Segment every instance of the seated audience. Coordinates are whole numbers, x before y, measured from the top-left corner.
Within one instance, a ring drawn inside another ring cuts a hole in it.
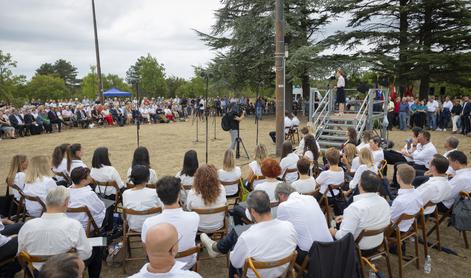
[[[192,186],[193,182],[194,175],[199,166],[198,158],[197,155],[196,151],[192,150],[190,150],[185,153],[184,157],[182,170],[177,173],[175,177],[179,178],[181,181],[181,185],[184,186]],[[189,190],[182,190],[182,194],[181,199],[184,202],[186,202],[188,191]]]
[[[296,249],[298,253],[297,262],[301,264],[311,248],[314,241],[325,242],[329,242],[333,241],[328,228],[325,216],[315,198],[311,196],[302,195],[295,191],[293,187],[286,183],[279,183],[275,190],[276,198],[280,203],[277,212],[277,219],[290,222],[295,228],[298,240],[298,245]]]
[[[357,149],[355,145],[350,143],[348,143],[344,145],[343,149],[343,153],[341,156],[341,162],[342,168],[344,168],[348,175],[353,176],[355,171],[358,170],[359,166],[355,165],[355,170],[352,170],[352,164],[354,163],[354,159],[357,157],[358,153]]]
[[[186,203],[188,210],[197,209],[204,209],[217,208],[225,206],[227,201],[224,186],[221,185],[219,181],[216,168],[212,165],[208,165],[204,164],[197,169],[194,177],[192,189],[189,191]],[[200,215],[199,230],[204,232],[211,233],[223,227],[224,223],[224,212],[216,214],[204,215]]]
[[[377,172],[377,168],[374,164],[372,152],[367,148],[363,148],[360,152],[359,159],[360,166],[358,168],[355,172],[353,179],[349,182],[349,189],[346,194],[349,194],[356,189],[358,184],[359,184],[361,177],[364,171],[371,171],[371,172],[376,174]]]
[[[295,181],[291,184],[294,189],[298,192],[302,194],[306,193],[310,193],[314,191],[316,186],[316,184],[315,179],[311,176],[309,174],[310,169],[310,165],[311,165],[309,160],[305,158],[300,158],[297,163],[297,167],[299,175],[299,179]]]
[[[347,139],[345,143],[344,144],[344,145],[349,144],[353,144],[351,145],[357,146],[358,145],[357,132],[355,128],[351,127],[350,127],[348,128],[347,129],[346,135]]]
[[[81,167],[87,168],[87,166],[82,160],[82,148],[81,144],[77,143],[70,145],[69,152],[71,153],[69,154],[68,158],[67,167],[69,176],[71,172],[74,168]]]
[[[69,154],[69,149],[70,145],[68,144],[62,144],[54,148],[54,150],[52,156],[52,170],[55,175],[54,178],[57,184],[60,185],[68,186],[69,185],[62,176],[58,175],[59,174],[68,175],[68,164],[70,160],[71,159],[67,159]]]
[[[467,156],[463,152],[459,151],[453,151],[448,154],[448,158],[450,166],[455,172],[454,176],[449,182],[451,186],[451,190],[448,196],[438,206],[439,210],[446,211],[453,206],[455,200],[459,197],[459,193],[462,191],[470,193],[471,191],[471,168],[467,167],[468,161]]]
[[[149,262],[144,265],[139,272],[129,277],[134,278],[163,277],[181,277],[196,278],[201,277],[198,273],[187,270],[185,270],[185,263],[175,259],[176,254],[179,252],[181,242],[179,237],[179,233],[175,226],[169,223],[161,223],[150,227],[146,236],[146,241],[145,249]]]
[[[305,143],[304,137],[308,135],[309,134],[314,135],[312,131],[313,129],[312,125],[309,122],[306,127],[301,128],[301,135],[302,137],[297,148],[296,149],[296,154],[301,157],[304,153],[304,149]],[[317,141],[316,140],[316,145],[318,150],[320,150],[320,147]]]
[[[391,221],[394,223],[399,219],[402,214],[414,215],[418,213],[423,206],[422,199],[417,189],[413,188],[412,182],[415,177],[415,170],[411,165],[403,164],[398,166],[397,176],[397,180],[400,186],[397,197],[393,201],[391,207]],[[410,219],[411,220],[404,220],[399,224],[399,228],[401,232],[408,232],[414,220]]]
[[[360,144],[356,147],[358,152],[359,152],[364,148],[369,148],[370,146],[369,142],[373,136],[372,132],[367,130],[366,130],[362,132],[361,136],[361,140]]]
[[[447,177],[446,172],[449,166],[449,163],[447,159],[441,155],[435,154],[433,158],[429,163],[430,173],[431,171],[432,177],[428,181],[416,188],[422,199],[424,206],[429,202],[438,203],[443,201],[447,199],[451,191],[452,187]],[[432,206],[425,209],[424,213],[425,215],[433,213],[435,210],[436,206]]]
[[[132,183],[130,179],[132,168],[137,165],[142,165],[146,166],[149,170],[150,175],[148,183],[153,184],[155,185],[157,181],[157,175],[155,171],[151,168],[150,161],[150,157],[148,149],[145,147],[138,147],[134,152],[133,157],[132,164],[130,168],[128,169],[127,176],[128,182]]]
[[[31,159],[31,164],[28,168],[26,174],[24,190],[23,190],[26,195],[35,196],[39,197],[44,203],[49,190],[54,188],[57,186],[55,181],[51,177],[50,164],[49,160],[47,156],[36,156]],[[34,201],[26,200],[25,204],[28,214],[33,217],[40,217],[43,211],[43,207],[39,203]]]
[[[157,207],[161,207],[162,205],[155,189],[147,188],[146,186],[149,181],[150,172],[146,165],[134,165],[129,178],[135,186],[134,188],[125,190],[123,193],[123,207],[129,209],[138,211],[142,211]],[[129,229],[135,231],[139,232],[142,230],[142,226],[145,220],[154,215],[128,215],[127,218]]]
[[[230,252],[230,263],[229,276],[232,277],[237,273],[241,278],[241,270],[247,258],[262,262],[275,261],[287,257],[295,250],[298,241],[296,231],[290,222],[274,219],[271,214],[270,203],[270,199],[267,193],[258,189],[248,194],[247,201],[247,212],[255,224],[240,234],[234,229],[227,235],[217,242],[211,240],[207,234],[201,234],[201,240],[207,250],[210,257],[216,257],[219,253],[226,254]],[[288,264],[279,267],[259,270],[261,277],[279,277],[286,271]],[[253,272],[249,269],[247,277],[255,277]]]
[[[42,278],[57,278],[61,277],[74,278],[79,278],[84,277],[85,264],[83,262],[76,254],[72,253],[67,253],[65,254],[56,255],[48,259],[42,267],[39,276]]]
[[[229,149],[225,151],[223,163],[223,168],[218,170],[218,176],[220,182],[231,182],[237,180],[241,178],[241,170],[239,166],[235,166],[235,160],[233,150]],[[233,184],[235,185],[224,186],[226,193],[227,197],[237,196],[239,189],[239,184]]]
[[[102,200],[92,190],[89,185],[91,183],[90,172],[89,168],[77,167],[72,172],[70,177],[74,185],[68,188],[70,197],[69,204],[69,208],[75,208],[87,206],[98,228],[101,228],[106,214],[106,208]],[[88,216],[84,213],[68,213],[68,217],[73,218],[79,221],[86,230],[89,221]],[[93,232],[93,225],[92,227],[91,226]]]
[[[180,188],[181,184],[179,179],[175,177],[165,176],[160,179],[157,183],[157,193],[164,206],[162,213],[146,219],[142,227],[141,238],[142,242],[146,245],[147,234],[150,228],[158,224],[165,223],[171,223],[174,225],[181,237],[178,243],[178,253],[189,249],[195,246],[195,240],[200,218],[199,215],[194,212],[189,212],[183,211],[179,204],[180,192]],[[178,259],[176,260],[187,264],[182,268],[189,269],[196,263],[196,254]]]
[[[297,168],[297,163],[299,159],[299,156],[293,152],[293,150],[292,145],[290,141],[285,141],[282,146],[282,153],[281,157],[280,166],[282,170],[282,172],[281,176],[284,176],[285,181],[289,183],[291,183],[297,180],[298,178],[298,174],[296,171],[294,172],[288,173],[285,171],[289,170],[296,170]]]
[[[316,184],[320,186],[320,193],[325,195],[326,191],[329,198],[334,197],[332,194],[336,195],[340,194],[338,189],[328,190],[328,185],[338,185],[343,184],[345,179],[344,172],[342,168],[338,166],[340,157],[340,154],[338,150],[334,148],[330,148],[325,152],[325,157],[328,163],[329,169],[320,173],[320,174],[316,179]]]
[[[69,218],[65,215],[69,201],[69,191],[64,187],[59,186],[49,191],[46,199],[47,211],[39,218],[32,219],[24,224],[18,235],[18,252],[25,251],[29,254],[35,256],[46,256],[62,254],[74,250],[81,260],[91,259],[88,262],[88,269],[89,277],[99,277],[101,270],[101,256],[92,254],[92,248],[89,243],[82,225],[77,220]],[[36,269],[40,269],[44,263],[32,263]]]
[[[276,202],[275,193],[274,195],[276,185],[281,182],[276,178],[281,174],[281,168],[278,162],[274,159],[270,158],[266,158],[266,159],[262,161],[261,170],[262,174],[267,179],[261,183],[255,185],[254,190],[265,191],[268,195],[270,199],[270,202]]]
[[[268,153],[265,145],[261,144],[260,144],[256,146],[255,151],[255,156],[253,161],[249,163],[249,167],[248,180],[251,180],[252,178],[259,177],[263,177],[263,175],[261,169],[261,165],[263,160],[268,157]],[[258,184],[263,182],[263,180],[254,180],[253,182],[253,186],[255,186]]]
[[[305,142],[304,145],[304,150],[303,157],[309,159],[312,163],[317,162],[317,161],[319,157],[319,149],[317,143],[314,136],[310,134],[309,134],[304,137]]]
[[[104,147],[100,147],[95,150],[92,160],[92,168],[90,174],[94,181],[105,183],[115,181],[118,187],[119,187],[120,191],[124,189],[125,185],[120,176],[118,172],[111,164],[109,157],[108,148]],[[108,198],[113,199],[117,193],[115,187],[96,186],[95,192],[102,194]]]
[[[355,240],[363,230],[372,230],[384,228],[390,224],[390,208],[388,202],[383,198],[377,194],[378,189],[381,185],[381,180],[373,173],[369,171],[366,171],[362,174],[359,186],[360,195],[354,196],[354,201],[345,209],[343,215],[336,218],[337,223],[341,222],[339,229],[333,228],[330,229],[332,236],[336,239],[342,239],[346,234],[350,233],[354,236]],[[368,250],[378,247],[383,241],[383,234],[363,238],[359,243],[360,250]]]
[[[21,228],[23,224],[21,223],[14,223],[6,218],[4,219],[0,219],[0,262],[2,262],[0,265],[0,277],[10,278],[14,278],[16,272],[20,271],[20,267],[15,260],[7,262],[8,259],[13,259],[17,255],[18,245],[18,240],[17,235]]]
[[[381,161],[384,160],[384,153],[382,148],[381,147],[381,138],[377,136],[374,136],[370,141],[370,149],[373,155],[374,165],[377,168],[381,167],[380,166]],[[356,168],[355,172],[357,170]]]
[[[448,154],[454,151],[458,150],[459,141],[458,138],[454,137],[455,136],[451,136],[447,138],[446,137],[443,148],[444,147],[446,151],[443,155],[444,157],[448,158]],[[451,166],[452,165],[450,165],[447,171],[448,176],[452,176],[456,173],[455,172]]]
[[[27,170],[28,166],[28,160],[26,156],[24,155],[14,155],[11,161],[9,172],[7,178],[7,183],[16,185],[22,190],[24,190],[25,180],[26,176],[25,171]],[[9,194],[13,194],[16,200],[20,200],[20,194],[15,189],[9,188],[9,189],[11,193]]]

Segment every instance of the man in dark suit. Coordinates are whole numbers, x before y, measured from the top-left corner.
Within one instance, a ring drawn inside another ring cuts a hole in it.
[[[53,124],[57,124],[58,128],[58,132],[62,132],[61,131],[62,120],[58,117],[57,112],[57,108],[52,106],[48,113],[48,117],[50,120],[51,125]]]
[[[90,122],[90,121],[87,116],[85,111],[84,111],[82,106],[77,106],[76,112],[75,112],[78,123],[80,124],[82,128],[86,128],[89,126]]]
[[[13,108],[11,109],[11,113],[9,116],[9,120],[12,126],[16,129],[18,135],[19,134],[22,138],[25,134],[25,128],[24,121],[22,117],[19,113],[17,109]]]
[[[471,111],[471,104],[469,100],[469,97],[465,96],[463,100],[463,108],[461,114],[462,132],[460,132],[464,135],[466,135],[470,133],[471,131],[471,125],[470,121]]]
[[[115,121],[120,125],[118,126],[123,126],[124,124],[124,118],[122,113],[119,107],[115,106],[113,106],[110,110],[110,112],[114,121]]]

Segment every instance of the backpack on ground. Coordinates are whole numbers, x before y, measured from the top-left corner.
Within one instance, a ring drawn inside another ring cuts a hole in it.
[[[452,214],[451,219],[452,226],[454,226],[457,230],[462,231],[471,231],[471,199],[469,198],[464,198],[460,197],[460,198],[456,200],[453,206]]]

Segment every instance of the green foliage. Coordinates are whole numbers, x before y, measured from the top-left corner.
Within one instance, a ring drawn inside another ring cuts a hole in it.
[[[82,96],[87,98],[92,99],[96,98],[97,94],[99,91],[98,80],[96,72],[96,68],[95,66],[91,66],[90,68],[90,72],[82,79],[81,86],[81,94]]]
[[[49,63],[45,63],[40,66],[36,71],[36,75],[55,75],[62,79],[69,88],[71,88],[79,83],[79,80],[77,80],[77,75],[78,71],[76,67],[71,64],[72,63],[63,59],[59,59],[53,64]]]
[[[204,96],[205,92],[205,80],[201,77],[197,75],[197,76],[193,77],[190,81],[186,81],[183,85],[179,86],[176,90],[176,95],[180,96],[181,97],[193,97]]]
[[[0,49],[0,99],[9,103],[13,102],[19,95],[23,88],[27,77],[21,75],[17,76],[13,74],[12,69],[16,67],[17,63],[12,57],[9,53],[5,53]]]
[[[177,95],[177,90],[182,86],[186,84],[187,82],[185,79],[177,77],[172,76],[166,79],[167,87],[167,92],[166,97],[172,98],[178,96],[182,96],[178,94]]]
[[[62,79],[54,75],[35,75],[31,80],[26,86],[26,91],[29,98],[39,99],[42,101],[53,99],[70,98],[71,96],[69,90]]]
[[[165,69],[163,65],[158,63],[157,59],[149,54],[146,56],[142,56],[137,60],[135,64],[130,67],[126,74],[126,81],[130,84],[134,84],[138,82],[143,94],[149,97],[153,97],[164,96],[167,94],[167,86],[165,78]]]

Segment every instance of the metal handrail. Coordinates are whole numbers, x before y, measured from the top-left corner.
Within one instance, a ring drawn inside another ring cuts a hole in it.
[[[355,118],[357,118],[358,120],[359,115],[360,115],[363,108],[365,108],[365,111],[367,106],[366,105],[369,99],[370,95],[370,90],[369,90],[366,97],[365,98]]]
[[[329,93],[331,90],[329,89],[323,97],[315,111],[314,110],[313,117],[313,124],[316,124],[319,119],[321,115],[324,111],[326,109],[328,109],[328,105],[326,105],[327,103]],[[315,115],[316,117],[315,119],[314,117]],[[320,110],[322,111],[319,111]]]

